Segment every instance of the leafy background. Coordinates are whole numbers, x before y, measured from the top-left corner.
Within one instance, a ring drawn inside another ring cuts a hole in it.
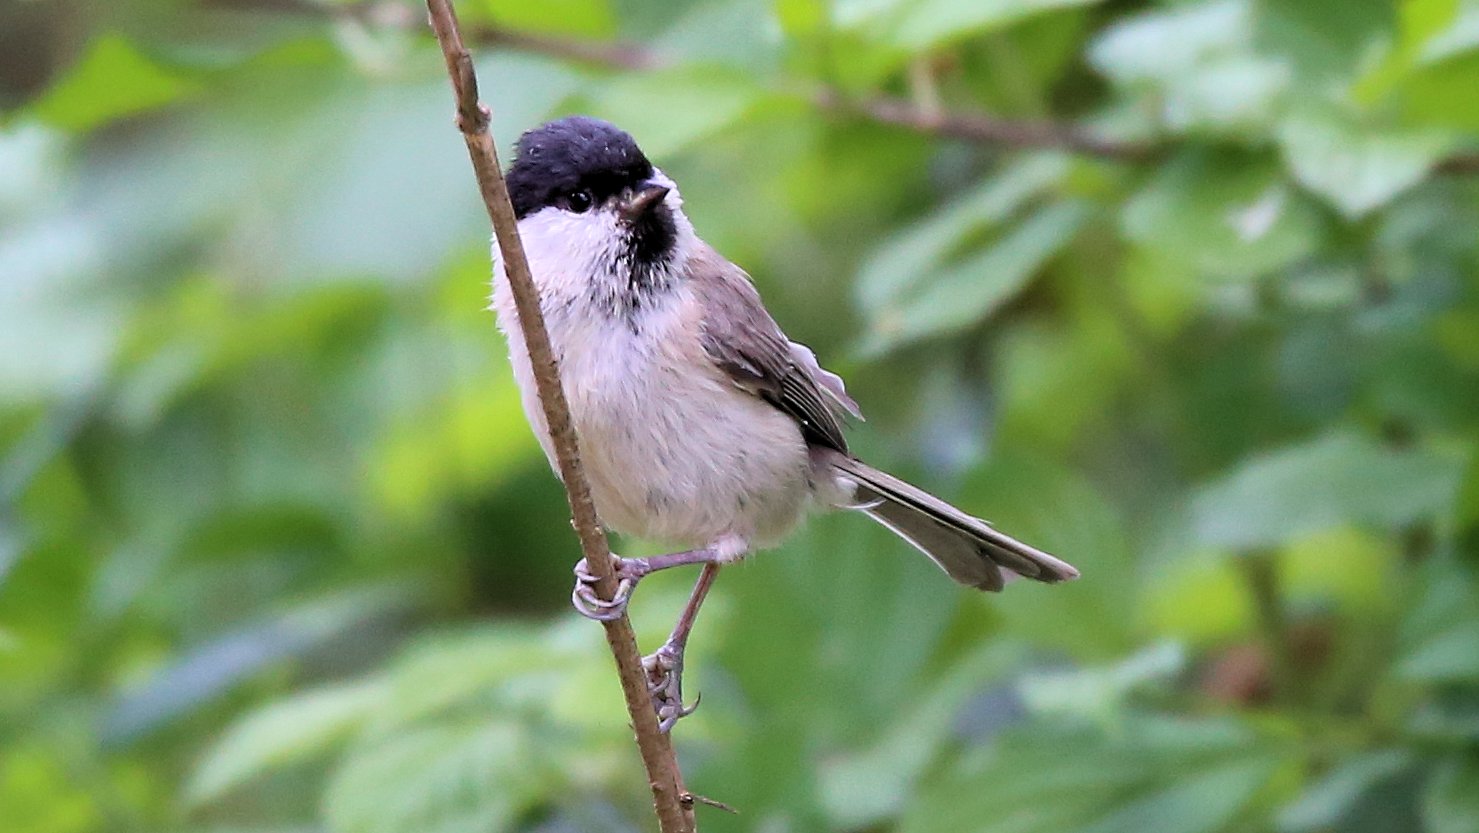
[[[742,812],[703,811],[704,830],[956,833],[1476,832],[1479,818],[1479,6],[1472,1],[688,0],[469,0],[461,4],[501,143],[557,112],[593,112],[624,124],[682,185],[700,232],[752,272],[779,321],[848,378],[871,420],[853,432],[860,451],[1081,566],[1085,578],[1067,587],[1016,586],[994,598],[961,591],[887,534],[855,517],[819,517],[788,545],[726,572],[696,634],[688,684],[705,702],[677,735],[691,787]],[[559,491],[524,424],[487,304],[488,234],[451,113],[442,64],[415,4],[280,0],[64,0],[0,4],[0,686],[0,826],[11,833],[151,831],[398,833],[650,830],[643,785],[598,629],[566,610],[574,547]],[[692,576],[644,583],[634,613],[645,645],[660,641]]]

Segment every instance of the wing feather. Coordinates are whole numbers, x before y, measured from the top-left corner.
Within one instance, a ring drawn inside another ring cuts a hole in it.
[[[691,258],[688,274],[691,287],[700,294],[704,313],[700,340],[707,354],[739,387],[760,397],[797,420],[808,442],[848,453],[841,420],[848,415],[862,417],[852,399],[847,396],[841,378],[822,369],[808,347],[790,341],[764,307],[748,275],[708,248]]]

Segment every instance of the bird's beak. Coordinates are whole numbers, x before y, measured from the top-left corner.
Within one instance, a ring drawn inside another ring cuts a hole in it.
[[[620,202],[619,209],[620,216],[627,222],[634,222],[646,214],[662,202],[671,189],[667,185],[649,184],[638,190],[630,196]]]

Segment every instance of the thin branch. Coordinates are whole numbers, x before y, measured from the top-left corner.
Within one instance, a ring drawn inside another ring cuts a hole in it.
[[[1159,148],[1151,144],[1118,140],[1097,136],[1071,124],[1048,121],[1003,119],[982,114],[945,110],[932,111],[920,108],[906,99],[881,95],[855,101],[844,99],[833,90],[823,89],[813,99],[820,108],[854,115],[879,123],[900,127],[920,134],[958,139],[975,143],[1034,149],[1059,149],[1096,157],[1126,161],[1136,161],[1152,158]]]
[[[1479,152],[1455,154],[1439,161],[1434,168],[1435,172],[1458,175],[1472,175],[1479,174]]]
[[[902,97],[879,95],[850,101],[833,88],[823,87],[811,96],[813,103],[822,109],[847,114],[921,134],[956,139],[982,145],[999,145],[1022,149],[1059,149],[1093,157],[1128,162],[1150,161],[1168,149],[1168,143],[1114,139],[1095,134],[1069,122],[1002,118],[983,113],[944,109],[937,111],[925,109]],[[507,47],[595,67],[620,71],[645,71],[673,66],[673,62],[659,52],[634,43],[615,41],[600,41],[521,33],[494,26],[481,26],[471,31],[470,39],[482,45]],[[1479,152],[1458,152],[1436,163],[1435,172],[1454,175],[1479,175]]]
[[[426,0],[431,23],[443,53],[456,98],[458,128],[462,132],[502,256],[553,445],[583,553],[592,572],[598,577],[597,590],[604,600],[614,598],[616,587],[612,558],[597,519],[542,312],[517,229],[517,224],[489,128],[490,112],[479,99],[472,59],[461,39],[455,13],[449,0]],[[648,689],[647,678],[631,625],[625,615],[605,625],[606,639],[614,657],[662,833],[694,833],[692,799],[686,791],[669,737],[660,731]]]
[[[855,101],[846,98],[833,89],[824,87],[810,96],[813,103],[822,109],[908,129],[916,133],[960,139],[981,144],[998,144],[1019,148],[1057,148],[1099,157],[1132,161],[1152,156],[1157,148],[1144,143],[1120,141],[1094,135],[1074,125],[1058,122],[1003,119],[984,114],[926,110],[903,98],[879,95]],[[512,48],[597,67],[621,71],[644,71],[672,66],[672,62],[656,51],[628,42],[586,40],[515,32],[494,26],[480,26],[470,30],[470,39],[479,44]]]
[[[834,88],[823,86],[808,97],[819,108],[909,130],[924,135],[951,138],[983,145],[997,145],[1023,149],[1059,149],[1093,157],[1126,162],[1151,161],[1171,147],[1171,142],[1122,140],[1097,135],[1072,122],[1002,118],[979,112],[922,108],[907,99],[895,96],[877,95],[857,100],[849,99]],[[675,65],[668,56],[643,45],[628,42],[584,39],[517,31],[494,25],[478,25],[469,29],[468,41],[484,46],[509,48],[594,67],[618,71],[650,71]],[[374,1],[343,3],[326,0],[210,0],[221,5],[245,4],[253,8],[274,8],[322,14],[368,26],[398,27],[402,22],[405,6]],[[1464,151],[1442,159],[1433,167],[1436,173],[1455,175],[1479,175],[1479,151]]]

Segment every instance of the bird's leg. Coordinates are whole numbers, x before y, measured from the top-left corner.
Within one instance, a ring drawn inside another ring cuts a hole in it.
[[[714,546],[698,549],[641,558],[623,558],[613,555],[618,588],[614,598],[608,601],[600,598],[595,589],[597,579],[583,558],[574,567],[576,581],[572,596],[572,604],[578,612],[590,619],[605,622],[613,621],[623,616],[632,591],[639,580],[653,572],[674,567],[699,563],[708,564],[720,559],[720,554]]]
[[[667,641],[655,652],[642,660],[648,676],[648,685],[658,717],[660,730],[665,733],[670,731],[678,720],[691,714],[699,704],[697,698],[691,707],[683,703],[681,680],[686,644],[699,610],[718,574],[720,563],[712,561],[704,564],[703,570]]]

